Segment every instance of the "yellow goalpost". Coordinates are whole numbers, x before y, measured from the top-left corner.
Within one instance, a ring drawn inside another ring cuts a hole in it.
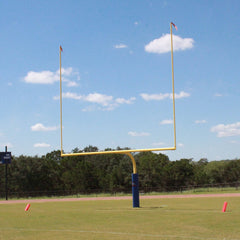
[[[75,156],[90,155],[111,154],[125,154],[129,156],[132,162],[133,168],[132,180],[133,198],[133,207],[139,207],[139,200],[138,183],[138,179],[136,163],[134,158],[132,154],[130,153],[136,152],[140,152],[161,151],[176,150],[176,129],[175,108],[175,101],[174,80],[174,74],[173,53],[173,47],[172,26],[174,26],[177,30],[177,28],[174,23],[170,23],[171,46],[171,55],[172,77],[172,89],[173,111],[173,119],[174,143],[172,147],[158,148],[136,149],[121,150],[105,151],[91,152],[69,153],[64,153],[63,150],[63,129],[62,124],[63,126],[62,115],[62,89],[61,62],[61,57],[62,49],[61,45],[59,49],[60,65],[60,119],[61,141],[61,157],[68,157]]]

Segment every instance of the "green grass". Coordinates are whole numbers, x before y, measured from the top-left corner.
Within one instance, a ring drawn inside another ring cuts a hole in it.
[[[145,195],[178,195],[195,194],[210,194],[227,193],[240,193],[240,188],[232,187],[211,187],[207,188],[198,188],[180,191],[166,192],[154,192],[148,193]]]
[[[199,188],[191,190],[189,190],[189,192],[191,192],[198,194],[211,193],[238,193],[240,192],[240,188],[230,187],[226,187],[228,188],[224,187],[223,188],[217,187],[212,187],[210,188]],[[185,192],[186,193],[188,193],[188,191]]]
[[[69,202],[32,203],[28,212],[24,211],[26,204],[4,204],[0,205],[0,240],[22,240],[63,239],[116,240],[122,239],[126,240],[135,239],[133,240],[174,239],[205,239],[212,240],[219,239],[232,240],[240,239],[240,198],[236,197],[218,198],[154,199],[140,199],[141,208],[132,208],[132,200],[126,200],[89,201]],[[223,213],[221,212],[224,201],[228,202],[227,212]]]

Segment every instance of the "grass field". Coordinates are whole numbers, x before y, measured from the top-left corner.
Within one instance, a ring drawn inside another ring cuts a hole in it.
[[[67,202],[56,202],[32,203],[28,212],[24,211],[26,203],[6,204],[0,204],[0,240],[10,240],[15,239],[19,240],[58,239],[66,239],[113,240],[122,239],[126,240],[131,239],[137,240],[168,239],[207,239],[211,240],[220,239],[231,240],[240,239],[240,197],[214,197],[212,198],[184,198],[162,199],[141,199],[141,208],[132,208],[132,200],[126,200],[87,201]],[[223,213],[221,212],[224,201],[228,202],[227,212]]]

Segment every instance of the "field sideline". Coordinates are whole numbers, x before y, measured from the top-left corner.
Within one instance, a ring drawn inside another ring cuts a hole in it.
[[[76,240],[74,239],[101,240],[153,240],[157,239],[164,240],[204,240],[240,240],[240,193],[224,193],[220,194],[157,195],[147,196],[140,196],[140,208],[132,208],[132,196],[108,197],[74,198],[50,199],[33,199],[0,201],[0,240],[25,240],[56,239],[61,240],[65,239]],[[223,214],[222,207],[225,201],[228,201],[227,211]],[[27,203],[32,204],[28,212],[24,211]]]

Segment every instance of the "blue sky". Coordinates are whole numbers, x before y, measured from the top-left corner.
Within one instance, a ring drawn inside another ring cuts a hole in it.
[[[173,136],[171,86],[171,62],[169,30],[170,22],[174,22],[179,30],[173,29],[174,39],[174,64],[176,103],[177,151],[165,152],[172,161],[184,158],[192,158],[197,162],[201,157],[209,160],[234,159],[240,157],[240,117],[239,113],[240,93],[239,83],[240,1],[225,1],[218,0],[206,1],[135,0],[127,1],[108,0],[102,1],[92,0],[86,1],[68,0],[16,1],[10,0],[0,2],[0,43],[1,55],[0,86],[1,90],[0,101],[1,114],[0,123],[0,147],[3,152],[6,145],[13,155],[42,155],[60,148],[59,91],[59,44],[63,47],[62,60],[63,94],[63,148],[67,153],[76,147],[82,149],[89,145],[97,146],[101,150],[106,148],[129,147],[133,149],[173,147]]]

